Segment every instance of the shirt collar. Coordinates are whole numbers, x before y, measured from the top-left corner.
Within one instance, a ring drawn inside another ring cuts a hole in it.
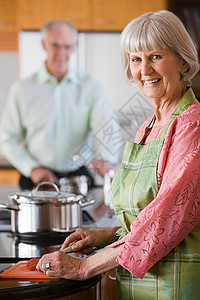
[[[37,79],[39,83],[42,83],[50,81],[51,82],[57,84],[57,80],[54,76],[49,73],[46,67],[45,61],[41,66],[37,74]],[[68,71],[65,76],[62,80],[61,82],[71,81],[75,83],[79,82],[78,81],[78,75],[75,69],[69,67]]]

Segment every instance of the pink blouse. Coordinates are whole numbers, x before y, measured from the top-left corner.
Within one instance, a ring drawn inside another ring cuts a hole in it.
[[[134,222],[131,226],[131,230],[125,237],[109,246],[114,247],[124,243],[124,247],[117,258],[118,263],[130,272],[142,279],[147,271],[159,260],[165,256],[187,236],[194,228],[200,220],[200,104],[195,100],[181,115],[176,117],[169,127],[159,158],[157,176],[159,190],[156,198],[142,210]],[[163,128],[167,123],[172,113],[170,112],[165,119],[162,126],[153,127],[151,135],[151,140],[157,140],[159,137]],[[135,142],[137,142],[148,125],[152,117],[150,117],[137,132]]]

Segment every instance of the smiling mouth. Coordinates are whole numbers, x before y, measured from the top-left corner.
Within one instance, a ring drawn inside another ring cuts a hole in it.
[[[143,80],[143,82],[144,84],[149,85],[159,82],[161,79],[155,79],[153,80]]]

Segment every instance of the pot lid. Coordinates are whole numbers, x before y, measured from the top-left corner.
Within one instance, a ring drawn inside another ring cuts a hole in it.
[[[67,203],[75,203],[81,201],[84,197],[81,195],[65,193],[61,193],[57,194],[56,192],[41,192],[34,195],[32,193],[28,192],[20,192],[22,193],[18,193],[9,195],[9,198],[14,201],[18,204],[48,204],[55,205]]]
[[[58,187],[56,184],[48,182],[43,182],[36,186],[36,188],[32,191],[23,191],[20,193],[13,194],[9,195],[9,198],[18,204],[24,204],[22,203],[31,204],[50,204],[54,205],[64,203],[78,202],[84,198],[82,195],[79,195],[71,193],[64,192],[60,192]],[[55,190],[56,191],[41,191],[37,189],[44,185],[48,185],[52,186]]]

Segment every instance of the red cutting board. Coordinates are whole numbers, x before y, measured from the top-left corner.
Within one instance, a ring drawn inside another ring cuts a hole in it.
[[[0,274],[0,278],[5,279],[34,279],[56,280],[61,279],[58,277],[49,277],[44,273],[36,270],[32,271],[30,270],[26,267],[27,261],[20,261],[14,265]]]

